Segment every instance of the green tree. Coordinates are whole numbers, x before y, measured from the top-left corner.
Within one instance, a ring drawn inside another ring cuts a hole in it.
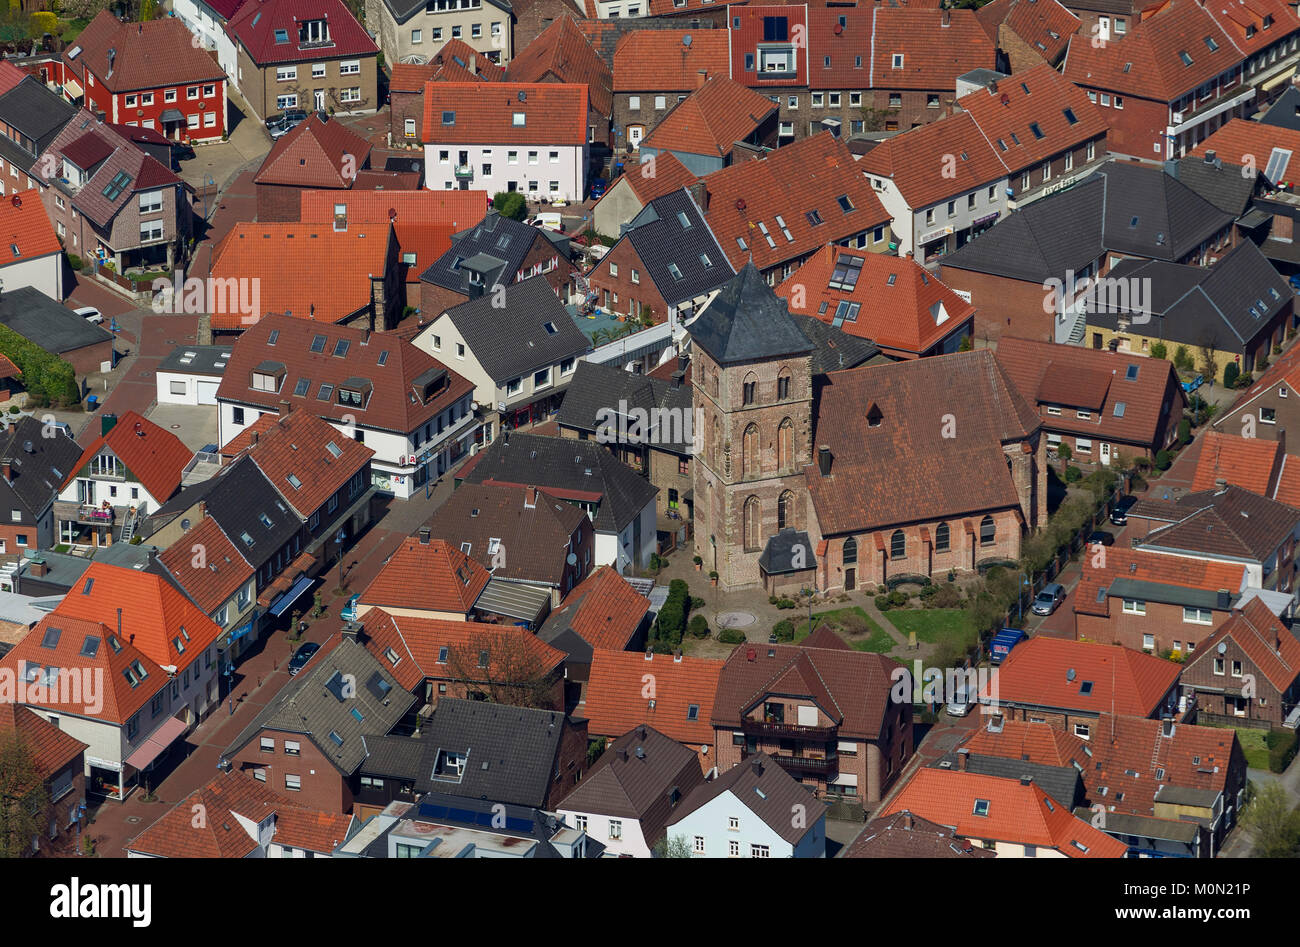
[[[657,858],[692,858],[692,852],[691,845],[684,835],[666,836],[654,845],[652,852],[653,856]]]
[[[1189,419],[1184,418],[1179,421],[1177,432],[1177,438],[1180,446],[1188,443],[1191,439],[1191,435],[1190,431],[1191,425]]]
[[[24,857],[32,852],[32,842],[48,827],[49,796],[38,768],[32,750],[14,730],[0,738],[0,857],[9,858]]]
[[[1272,858],[1300,857],[1300,810],[1293,810],[1286,792],[1278,783],[1272,783],[1258,790],[1242,818],[1242,824],[1250,834],[1253,842],[1253,855],[1257,857]]]
[[[1166,359],[1167,355],[1167,346],[1162,342],[1157,341],[1152,344],[1150,348],[1150,354],[1152,358],[1161,359]]]
[[[1225,388],[1231,389],[1235,386],[1240,373],[1240,369],[1236,362],[1228,362],[1225,366],[1223,374],[1223,381]]]

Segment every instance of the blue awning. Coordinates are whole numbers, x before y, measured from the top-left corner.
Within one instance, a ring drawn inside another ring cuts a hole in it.
[[[231,631],[227,640],[227,644],[232,644],[236,641],[252,632],[255,624],[255,616],[246,623],[238,628]]]
[[[284,593],[272,602],[268,610],[271,615],[278,617],[294,603],[308,587],[312,585],[315,580],[312,576],[303,575]]]

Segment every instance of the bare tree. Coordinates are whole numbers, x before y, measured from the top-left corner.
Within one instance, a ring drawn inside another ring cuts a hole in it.
[[[50,803],[49,796],[31,750],[15,731],[0,737],[0,857],[9,858],[22,857],[33,853],[33,841],[47,828]]]
[[[480,694],[489,702],[539,709],[554,709],[554,695],[557,676],[555,669],[546,667],[536,646],[527,639],[533,636],[523,628],[493,633],[479,633],[473,636],[467,647],[450,647],[447,662],[447,675],[450,680],[463,684],[468,692]]]
[[[1217,332],[1204,336],[1198,348],[1202,359],[1201,374],[1210,379],[1214,379],[1217,372],[1217,363],[1216,359],[1218,351],[1219,339]]]

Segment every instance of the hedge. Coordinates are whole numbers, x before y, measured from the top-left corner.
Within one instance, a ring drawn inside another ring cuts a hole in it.
[[[923,586],[927,586],[931,584],[931,580],[925,576],[917,574],[911,574],[902,573],[889,577],[886,581],[886,588],[891,591],[903,584],[917,584]]]
[[[722,643],[727,644],[739,644],[745,642],[746,638],[743,632],[735,628],[726,628],[721,631],[718,636],[718,640]]]
[[[1285,771],[1296,755],[1300,744],[1296,731],[1281,729],[1273,729],[1268,732],[1266,739],[1269,756],[1269,767],[1272,772],[1281,773]]]
[[[702,639],[708,637],[709,633],[709,629],[708,622],[705,616],[701,614],[697,614],[691,618],[688,627],[688,631],[693,637]]]
[[[795,626],[791,620],[786,619],[778,622],[773,628],[773,634],[779,642],[788,642],[793,640],[795,633]]]
[[[7,326],[0,325],[0,353],[9,358],[22,372],[22,381],[28,393],[39,402],[52,405],[66,405],[77,404],[80,400],[80,392],[73,367],[69,363],[22,336]]]

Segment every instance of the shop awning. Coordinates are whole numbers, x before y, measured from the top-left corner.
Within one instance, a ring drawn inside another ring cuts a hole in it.
[[[299,577],[287,591],[273,601],[268,610],[271,615],[279,617],[314,583],[315,579],[310,576],[304,575]]]
[[[177,739],[186,729],[186,724],[178,718],[169,718],[150,735],[126,760],[127,765],[138,770],[143,769],[149,765]]]
[[[243,637],[251,633],[255,625],[256,615],[247,622],[247,623],[231,631],[227,640],[227,645],[232,644]]]
[[[1284,83],[1291,81],[1296,74],[1295,69],[1288,71],[1284,70],[1283,72],[1262,84],[1261,89],[1265,91],[1269,91]]]
[[[81,97],[83,93],[83,87],[74,79],[67,79],[63,85],[63,89],[73,98]]]
[[[545,587],[530,585],[493,578],[489,580],[473,607],[479,611],[497,614],[532,623],[537,622],[549,607],[551,596],[550,590]]]

